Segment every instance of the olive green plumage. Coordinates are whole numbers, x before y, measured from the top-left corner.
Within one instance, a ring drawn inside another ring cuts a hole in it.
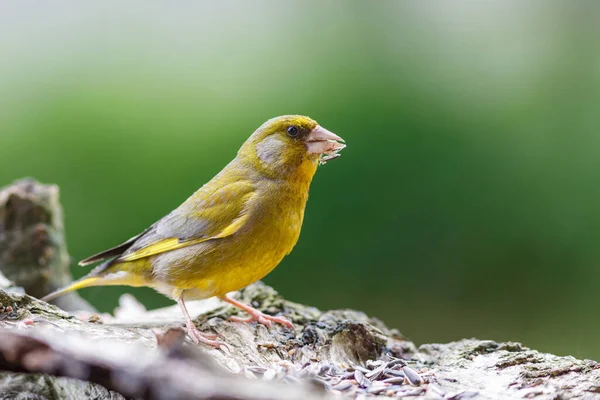
[[[256,130],[242,146],[234,160],[177,208],[143,232],[123,244],[84,260],[79,264],[84,265],[108,259],[88,275],[70,286],[46,297],[53,298],[66,292],[90,286],[115,285],[149,286],[176,300],[206,298],[214,296],[223,297],[226,293],[240,289],[264,277],[292,250],[300,234],[310,184],[320,160],[335,158],[344,146],[338,136],[322,128],[311,118],[300,116],[283,116],[269,120]]]

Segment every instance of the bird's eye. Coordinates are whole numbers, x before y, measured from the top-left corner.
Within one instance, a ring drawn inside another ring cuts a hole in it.
[[[290,137],[294,137],[298,136],[299,132],[299,129],[295,126],[289,126],[287,129],[287,133]]]

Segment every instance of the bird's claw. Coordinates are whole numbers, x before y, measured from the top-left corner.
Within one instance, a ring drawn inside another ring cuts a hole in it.
[[[197,328],[193,330],[205,338],[213,341],[222,336],[219,336],[221,335],[209,333],[205,333],[200,331]],[[191,332],[192,330],[186,326],[186,330],[189,337],[191,338],[195,337],[195,333]]]
[[[230,350],[227,344],[223,342],[215,340],[220,335],[212,334],[207,334],[200,331],[196,328],[188,327],[187,332],[188,337],[196,344],[202,343],[208,345],[217,349],[220,349],[222,345],[228,350]]]
[[[264,325],[268,328],[270,328],[273,322],[280,324],[284,326],[293,331],[295,331],[294,325],[290,321],[286,319],[281,317],[277,317],[268,315],[257,310],[253,313],[250,313],[250,317],[245,318],[233,316],[228,319],[233,322],[239,322],[248,323],[256,321],[257,322]]]

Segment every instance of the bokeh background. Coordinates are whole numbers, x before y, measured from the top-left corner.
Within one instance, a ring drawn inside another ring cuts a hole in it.
[[[357,308],[377,317],[418,343],[473,337],[520,341],[537,349],[599,360],[600,298],[600,54],[597,2],[374,2],[312,1],[115,3],[7,1],[0,4],[0,186],[25,175],[61,185],[70,253],[76,260],[126,240],[171,210],[222,168],[256,127],[269,117],[290,113],[307,114],[346,139],[348,146],[341,158],[320,169],[314,181],[301,239],[293,253],[266,280],[289,299],[323,308]],[[120,292],[131,291],[150,308],[172,303],[149,289],[95,288],[82,291],[82,295],[107,312],[116,306]],[[73,274],[78,277],[88,270],[74,265]]]

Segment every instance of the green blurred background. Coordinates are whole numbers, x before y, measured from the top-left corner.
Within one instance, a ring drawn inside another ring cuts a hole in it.
[[[267,118],[286,113],[307,114],[347,140],[343,156],[320,169],[313,184],[301,238],[294,252],[265,280],[289,299],[323,308],[359,308],[397,328],[417,343],[473,337],[519,341],[541,350],[599,359],[600,215],[600,59],[598,2],[355,2],[315,1],[112,3],[3,1],[0,11],[0,186],[25,175],[61,185],[69,247],[75,260],[126,240],[171,210],[228,163],[247,136]],[[150,308],[172,303],[148,289],[92,288],[81,293],[104,311],[115,307],[120,293],[131,291]],[[76,277],[89,269],[72,266]]]

